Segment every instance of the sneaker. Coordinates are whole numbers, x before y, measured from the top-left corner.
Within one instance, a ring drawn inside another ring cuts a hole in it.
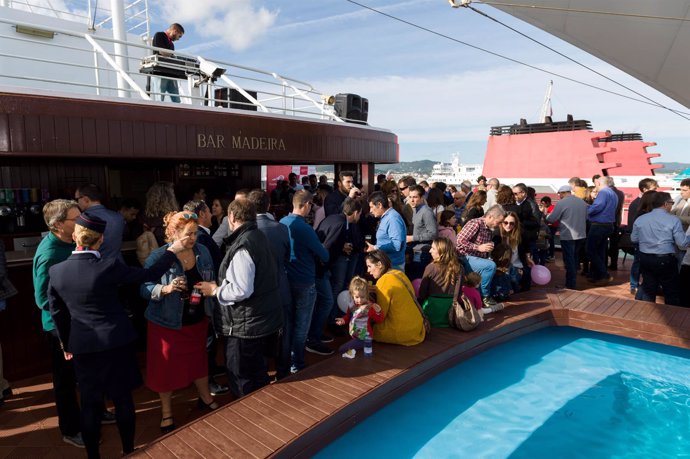
[[[325,334],[320,337],[320,341],[323,343],[331,343],[334,341],[334,337],[329,335],[325,335]]]
[[[229,392],[229,387],[215,382],[209,382],[209,391],[212,396],[221,395]]]
[[[72,436],[63,435],[63,441],[66,443],[79,448],[85,448],[84,441],[83,441],[81,433],[77,433],[76,435]]]
[[[634,296],[635,296],[637,292],[637,288],[633,287],[630,288],[630,294]]]
[[[496,300],[494,298],[490,297],[486,297],[484,298],[483,299],[483,305],[486,307],[491,307],[497,304]]]
[[[496,303],[495,305],[491,306],[492,312],[496,312],[504,309],[505,307],[504,303]]]
[[[306,351],[315,354],[326,356],[332,355],[335,352],[327,346],[322,343],[318,342],[319,343],[308,343],[305,348]]]
[[[111,424],[115,424],[116,422],[116,417],[114,413],[108,410],[104,410],[103,415],[102,413],[101,424],[104,425]]]
[[[356,357],[356,351],[355,349],[351,349],[342,354],[343,359],[344,358],[353,359]]]
[[[489,314],[495,311],[490,307],[485,307],[480,309],[479,310],[479,311],[482,315]]]

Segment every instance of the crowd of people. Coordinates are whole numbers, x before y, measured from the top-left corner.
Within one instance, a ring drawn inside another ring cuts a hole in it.
[[[560,240],[568,288],[577,288],[579,270],[593,286],[610,283],[609,270],[617,269],[619,244],[634,250],[630,289],[638,299],[652,301],[662,291],[667,304],[689,306],[687,290],[679,287],[690,275],[690,256],[684,251],[690,242],[690,180],[681,182],[681,195],[674,201],[667,192],[657,191],[654,179],[640,181],[641,196],[631,203],[627,228],[621,224],[623,198],[610,177],[595,176],[592,190],[577,176],[559,189],[556,203],[544,196],[537,204],[534,190],[521,183],[510,186],[480,176],[475,186],[465,182],[458,188],[441,183],[418,182],[408,176],[396,181],[379,175],[375,191],[366,197],[355,184],[355,173],[342,171],[333,186],[312,176],[299,185],[293,176],[270,194],[263,190],[238,190],[232,198],[221,196],[208,201],[202,189],[180,207],[172,183],[157,182],[148,190],[145,206],[126,199],[118,212],[105,208],[103,192],[93,184],[76,189],[73,200],[57,199],[46,204],[42,212],[50,233],[40,242],[33,263],[35,297],[51,352],[59,428],[66,443],[86,448],[89,457],[97,457],[101,422],[117,422],[124,454],[134,450],[135,413],[132,390],[143,383],[160,396],[162,433],[173,431],[172,392],[195,384],[200,410],[216,410],[215,396],[228,391],[239,398],[270,383],[269,366],[273,360],[277,380],[304,369],[306,352],[330,356],[335,335],[351,337],[337,352],[348,358],[372,353],[372,341],[412,346],[425,341],[425,311],[434,326],[448,326],[446,311],[459,291],[484,315],[500,310],[511,294],[531,288],[530,269],[553,260],[556,235]],[[146,302],[146,376],[141,377],[135,356],[135,333],[126,307],[120,303],[122,289],[137,292]],[[126,266],[121,253],[122,236],[136,238],[140,267]],[[217,366],[217,348],[223,348],[225,365]],[[215,382],[214,375],[227,374],[228,386]],[[344,308],[340,300],[344,291],[351,292]],[[113,401],[114,413],[106,409],[105,400]]]

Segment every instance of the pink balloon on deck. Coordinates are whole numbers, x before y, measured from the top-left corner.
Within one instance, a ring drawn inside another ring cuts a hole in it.
[[[549,283],[551,279],[551,274],[549,270],[546,266],[540,265],[536,265],[531,268],[531,278],[534,283],[538,285],[545,285]]]
[[[413,280],[412,283],[416,297],[419,297],[419,290],[422,280],[423,279],[419,278]]]

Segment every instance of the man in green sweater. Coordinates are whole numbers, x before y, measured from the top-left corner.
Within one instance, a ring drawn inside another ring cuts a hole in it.
[[[49,303],[47,295],[49,282],[49,267],[68,259],[75,247],[72,237],[75,226],[75,219],[81,214],[77,202],[70,200],[58,199],[45,204],[43,211],[44,221],[51,232],[40,242],[33,260],[33,281],[36,303],[42,313],[42,322],[51,353],[52,361],[53,383],[60,430],[66,443],[83,448],[84,444],[81,436],[80,413],[76,392],[76,379],[72,362],[65,359],[49,309]]]

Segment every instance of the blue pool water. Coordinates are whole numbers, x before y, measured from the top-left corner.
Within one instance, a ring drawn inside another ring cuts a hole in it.
[[[663,458],[690,457],[690,351],[564,327],[555,327],[541,330],[497,346],[446,371],[377,412],[322,450],[316,458],[434,458],[447,457],[470,458]]]

